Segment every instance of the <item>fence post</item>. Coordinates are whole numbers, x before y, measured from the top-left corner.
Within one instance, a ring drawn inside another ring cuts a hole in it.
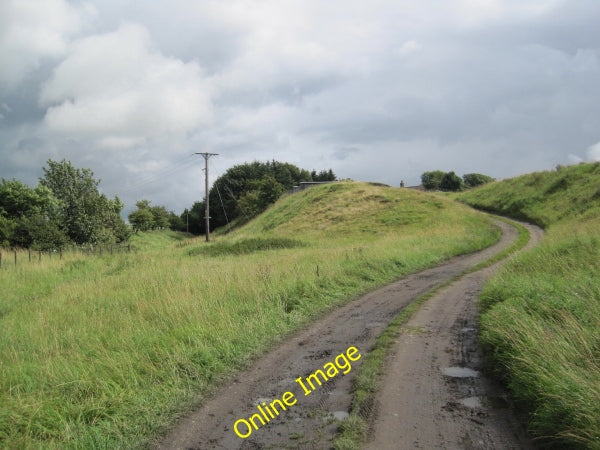
[[[14,257],[15,267],[17,264],[17,250],[14,250]]]
[[[28,248],[28,259],[30,263],[31,261],[31,250],[32,249]]]
[[[39,251],[39,262],[41,262],[41,257],[42,253],[40,249]]]
[[[60,260],[62,260],[63,255],[62,248],[61,246],[59,249]]]
[[[0,269],[2,266],[2,253],[0,250]]]

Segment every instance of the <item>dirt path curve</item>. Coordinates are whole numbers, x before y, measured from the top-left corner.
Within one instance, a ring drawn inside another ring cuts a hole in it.
[[[363,355],[373,347],[376,338],[399,311],[417,297],[472,266],[489,258],[513,242],[518,234],[514,227],[498,222],[503,232],[500,242],[478,253],[454,258],[439,266],[411,275],[359,298],[333,311],[287,340],[256,361],[251,368],[239,374],[203,403],[199,409],[181,421],[156,447],[163,449],[259,449],[263,448],[328,449],[337,427],[337,420],[347,414],[351,400],[350,391],[357,367],[361,364],[362,358],[352,363],[352,369],[344,376],[341,371],[320,386],[315,382],[315,389],[307,396],[295,380],[299,377],[305,378],[354,345]],[[288,397],[290,405],[272,420],[266,413],[264,417],[271,420],[262,425],[257,417],[253,418],[258,427],[250,430],[241,423],[237,430],[242,434],[252,433],[244,440],[234,433],[234,423],[239,419],[249,420],[252,415],[259,413],[256,406],[270,403],[277,398],[281,399],[285,392],[293,392],[295,403]],[[341,359],[339,365],[345,367]]]
[[[375,403],[375,416],[370,433],[370,440],[365,448],[369,450],[402,449],[502,449],[532,448],[531,442],[525,435],[513,416],[504,391],[480,372],[482,361],[481,354],[476,342],[477,310],[477,298],[486,281],[501,266],[501,262],[482,270],[466,275],[434,296],[407,322],[392,349]],[[543,235],[538,227],[528,226],[531,238],[527,248],[537,244]]]

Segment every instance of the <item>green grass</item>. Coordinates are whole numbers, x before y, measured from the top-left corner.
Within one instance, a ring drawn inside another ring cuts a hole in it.
[[[343,421],[333,443],[333,449],[338,450],[359,450],[366,439],[369,422],[373,420],[373,406],[385,368],[385,362],[393,345],[400,334],[404,331],[403,327],[425,302],[441,290],[467,274],[485,268],[505,258],[521,249],[528,243],[530,236],[526,228],[519,224],[502,218],[496,218],[510,224],[518,229],[519,233],[514,243],[491,258],[476,265],[455,276],[414,300],[398,314],[377,339],[374,347],[365,357],[363,363],[358,370],[353,386],[352,394],[353,398],[349,417]]]
[[[594,210],[600,209],[600,162],[559,168],[559,170],[533,173],[508,180],[488,184],[480,188],[469,191],[458,196],[460,200],[477,208],[527,221],[546,227],[564,220],[572,220],[578,217],[584,217],[588,214],[595,216]]]
[[[547,447],[600,449],[600,316],[600,193],[600,164],[585,164],[564,168],[558,171],[533,174],[495,184],[464,194],[460,199],[474,205],[528,219],[547,226],[547,235],[540,246],[514,259],[491,281],[482,294],[481,338],[493,356],[496,372],[510,387],[518,404],[525,413],[529,430]],[[525,186],[538,186],[528,191]],[[516,203],[523,205],[514,210]]]
[[[215,387],[294,330],[365,291],[458,254],[475,251],[494,242],[499,234],[488,218],[452,201],[417,192],[352,183],[319,186],[283,199],[245,227],[205,245],[201,239],[183,239],[182,234],[164,233],[139,234],[133,238],[131,253],[87,257],[74,254],[59,260],[4,267],[0,272],[0,448],[143,448],[174,422],[176,415],[187,412]],[[203,248],[227,249],[218,255],[203,254]],[[271,246],[275,242],[302,242],[302,246]],[[251,248],[250,252],[237,252],[236,247]]]
[[[184,241],[193,236],[186,233],[168,230],[160,230],[158,231],[150,231],[141,233],[139,232],[132,235],[129,241],[133,249],[148,251],[149,250],[161,250],[173,243]]]
[[[243,255],[261,251],[265,251],[282,249],[286,249],[305,246],[305,244],[297,240],[286,238],[249,238],[231,242],[225,242],[221,241],[207,245],[196,246],[188,251],[189,256],[201,255],[214,256],[239,255]]]

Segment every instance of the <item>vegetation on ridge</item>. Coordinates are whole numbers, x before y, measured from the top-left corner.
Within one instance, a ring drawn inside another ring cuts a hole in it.
[[[488,285],[482,294],[481,338],[492,354],[495,368],[511,389],[517,402],[527,414],[528,429],[547,447],[600,449],[600,305],[600,168],[600,162],[560,168],[556,171],[535,173],[491,184],[459,196],[461,200],[476,207],[527,220],[546,227],[547,233],[541,245],[509,262]]]

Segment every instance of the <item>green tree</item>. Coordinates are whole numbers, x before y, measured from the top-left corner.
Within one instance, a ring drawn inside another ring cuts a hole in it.
[[[169,228],[174,231],[180,231],[185,232],[186,230],[186,222],[182,217],[184,217],[186,217],[185,216],[187,212],[187,208],[182,215],[183,216],[181,217],[177,216],[173,211],[169,211]]]
[[[153,229],[164,229],[170,227],[173,213],[168,212],[164,206],[151,206],[150,201],[145,199],[137,202],[136,203],[137,210],[129,214],[128,218],[133,227],[134,231],[147,231]]]
[[[58,213],[60,202],[54,196],[50,189],[42,185],[32,188],[17,180],[9,180],[1,179],[0,184],[0,245],[5,246],[29,247],[37,249],[55,249],[64,245],[68,240],[58,220]]]
[[[170,218],[169,213],[164,206],[153,206],[149,208],[149,209],[152,214],[153,218],[153,229],[164,229],[169,227],[170,223]]]
[[[154,224],[154,217],[152,213],[149,208],[143,208],[132,212],[128,215],[128,219],[133,228],[134,232],[141,231],[147,231],[153,228]]]
[[[321,182],[334,181],[337,179],[335,175],[332,170],[332,169],[327,170],[329,171],[323,170],[318,173],[317,172],[313,170],[311,174],[312,181]]]
[[[472,173],[463,175],[464,184],[466,188],[471,188],[485,184],[495,181],[495,179],[489,176],[483,174],[475,173]]]
[[[437,170],[435,171],[424,172],[421,176],[421,181],[424,188],[428,190],[440,190],[441,186],[442,180],[445,174],[443,171]]]
[[[25,248],[31,248],[35,250],[54,250],[65,246],[69,240],[65,233],[60,229],[58,224],[51,221],[45,216],[39,214],[28,217],[17,218],[11,244],[17,246]]]
[[[16,225],[15,221],[7,218],[0,214],[0,247],[7,247],[11,246],[11,243]]]
[[[60,203],[58,219],[70,240],[78,244],[89,243],[115,242],[124,225],[119,214],[122,207],[121,201],[117,198],[110,200],[98,191],[99,180],[94,179],[91,169],[77,169],[69,161],[63,160],[59,162],[48,160],[48,168],[43,168],[44,175],[40,180],[40,185],[49,188]]]
[[[254,217],[259,214],[262,210],[261,206],[260,191],[256,190],[252,190],[247,192],[242,195],[238,202],[238,207],[244,218],[248,220]]]
[[[44,186],[38,186],[34,189],[18,180],[8,180],[2,179],[0,182],[0,215],[12,219],[39,214],[51,215],[55,213],[59,203],[57,199],[53,194],[51,190]]]
[[[205,202],[195,202],[189,210],[185,210],[181,217],[184,222],[189,224],[189,232],[193,234],[199,235],[205,233]]]
[[[444,191],[459,191],[463,188],[463,183],[462,179],[453,172],[447,172],[442,178],[440,185],[440,189]]]
[[[252,183],[252,190],[248,191],[239,199],[238,206],[245,218],[249,219],[263,212],[269,205],[273,203],[285,192],[285,189],[273,176],[267,175],[259,180]]]

